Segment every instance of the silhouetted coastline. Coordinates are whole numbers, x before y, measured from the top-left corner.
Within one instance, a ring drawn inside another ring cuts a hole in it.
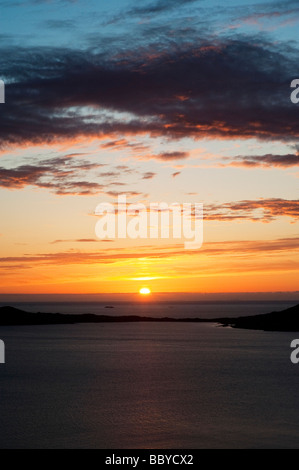
[[[116,323],[139,322],[202,322],[211,321],[215,322],[215,320],[209,320],[196,318],[178,319],[167,317],[158,318],[152,317],[147,317],[130,315],[122,316],[101,315],[91,314],[78,314],[44,313],[39,312],[37,313],[32,313],[17,309],[13,307],[2,307],[0,310],[0,326],[35,325],[67,324],[88,323]]]
[[[87,323],[118,323],[141,322],[168,322],[177,323],[181,322],[188,323],[217,323],[222,326],[228,327],[269,331],[299,331],[299,304],[295,306],[279,312],[241,317],[234,318],[230,317],[209,319],[201,318],[179,318],[163,317],[159,318],[153,317],[133,316],[112,316],[106,315],[84,314],[75,315],[71,314],[49,313],[32,313],[17,309],[9,306],[0,308],[0,326],[45,325],[70,324]]]

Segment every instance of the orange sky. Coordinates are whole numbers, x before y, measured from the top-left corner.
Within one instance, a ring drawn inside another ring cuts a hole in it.
[[[95,2],[89,7],[80,2],[55,2],[32,2],[31,8],[8,1],[2,7],[3,23],[0,78],[5,81],[5,103],[0,103],[0,293],[133,293],[146,286],[155,292],[215,293],[220,292],[290,292],[298,290],[299,247],[299,202],[298,198],[299,158],[299,105],[291,101],[291,83],[298,71],[297,56],[298,16],[288,3],[276,5],[274,16],[264,1],[228,3],[230,7],[219,8],[218,2],[174,2],[162,1],[159,8],[151,1],[147,8],[135,7],[128,1],[113,0],[109,2]],[[151,203],[204,204],[203,243],[199,249],[186,250],[185,239],[161,238],[100,240],[95,231],[99,218],[95,209],[102,203],[116,204],[118,196],[126,195],[128,204],[141,203],[148,209]],[[22,8],[22,15],[16,14],[16,8]]]

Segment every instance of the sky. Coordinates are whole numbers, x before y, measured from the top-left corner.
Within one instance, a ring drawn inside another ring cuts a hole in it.
[[[213,293],[218,292],[298,292],[299,244],[299,205],[298,201],[299,155],[299,105],[291,101],[291,81],[299,77],[298,48],[299,5],[297,0],[275,1],[160,0],[134,2],[130,0],[91,1],[75,0],[1,0],[0,77],[5,83],[5,104],[0,104],[0,294],[22,294],[135,293],[143,286],[157,292]],[[116,204],[119,195],[126,195],[128,203],[141,203],[148,207],[152,202],[204,204],[203,245],[195,250],[186,250],[184,240],[159,238],[102,240],[96,236],[97,206],[102,203]]]

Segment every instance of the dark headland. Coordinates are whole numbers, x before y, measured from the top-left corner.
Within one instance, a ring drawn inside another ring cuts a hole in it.
[[[230,326],[235,328],[252,329],[256,330],[273,331],[299,331],[299,304],[295,306],[279,312],[272,312],[267,314],[263,314],[251,316],[234,318],[225,318],[216,320],[224,326]]]
[[[223,326],[229,326],[234,328],[238,328],[269,331],[299,331],[299,304],[283,311],[251,316],[233,318],[231,317],[209,319],[199,318],[176,318],[164,317],[160,318],[136,316],[112,316],[106,315],[84,314],[74,315],[70,314],[50,313],[33,313],[27,312],[11,307],[0,307],[0,326],[35,325],[49,325],[66,324],[89,323],[117,323],[140,322],[172,322],[197,323],[202,322],[217,323]]]

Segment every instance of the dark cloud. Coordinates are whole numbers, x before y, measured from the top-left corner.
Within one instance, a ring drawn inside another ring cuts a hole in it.
[[[133,51],[116,58],[81,51],[49,49],[16,50],[2,50],[0,65],[3,76],[11,78],[6,88],[6,104],[1,107],[0,124],[1,131],[0,144],[4,149],[6,145],[23,145],[29,143],[47,143],[79,137],[116,137],[120,135],[150,134],[154,137],[161,135],[171,138],[249,138],[291,140],[299,137],[298,119],[299,108],[290,102],[290,83],[297,68],[296,51],[282,44],[271,45],[257,36],[250,39],[192,45],[180,45],[163,50],[150,48],[133,56]],[[175,158],[175,153],[161,154],[161,160]]]
[[[140,6],[141,2],[139,2],[138,6],[124,10],[119,14],[114,16],[107,21],[107,20],[103,23],[106,25],[113,24],[133,18],[152,17],[173,11],[195,3],[199,3],[200,0],[157,0],[157,1],[145,4]]]
[[[102,177],[108,178],[118,176],[119,174],[119,173],[112,171],[108,171],[110,172],[103,172],[99,173],[99,176]]]
[[[59,157],[42,161],[36,164],[21,165],[14,168],[8,168],[0,167],[0,187],[11,189],[21,189],[27,186],[34,186],[40,188],[47,189],[59,195],[77,194],[84,195],[96,194],[102,190],[104,186],[94,182],[83,180],[79,180],[78,177],[85,173],[98,168],[102,164],[91,163],[84,160],[77,161],[72,157]]]
[[[143,178],[141,179],[150,180],[148,179],[153,179],[156,175],[156,173],[152,172],[147,172],[143,174]]]
[[[128,149],[133,151],[134,152],[144,152],[150,149],[149,148],[149,147],[139,142],[130,142],[126,139],[116,139],[118,140],[113,140],[105,143],[101,145],[101,148],[111,150],[116,150],[118,151],[124,149]]]
[[[154,156],[152,157],[160,160],[169,161],[174,160],[185,159],[189,157],[189,153],[187,152],[176,151],[172,152],[165,152]]]
[[[299,200],[289,200],[277,198],[272,198],[268,199],[246,200],[215,205],[209,205],[205,206],[205,212],[204,219],[207,220],[229,221],[238,220],[247,220],[255,222],[271,222],[282,216],[289,217],[295,221],[299,220]]]
[[[123,175],[128,175],[134,171],[128,167],[123,165],[117,166],[115,170],[97,173],[94,171],[107,165],[99,163],[92,163],[86,160],[79,158],[82,154],[70,154],[62,157],[53,158],[40,161],[33,160],[30,164],[25,164],[12,168],[5,168],[0,166],[0,187],[11,189],[22,189],[28,186],[33,186],[44,189],[48,189],[58,195],[91,195],[99,193],[103,193],[113,197],[123,193],[107,190],[113,185],[122,186],[126,186],[128,183],[119,181]],[[149,179],[155,176],[155,173],[144,173],[144,179]],[[128,191],[128,196],[131,197],[142,193]],[[94,178],[100,178],[101,182],[93,181]],[[138,169],[134,173],[139,174]],[[115,177],[115,181],[110,179]]]
[[[262,156],[240,156],[234,157],[233,161],[224,166],[243,166],[249,168],[261,167],[264,168],[274,168],[272,167],[287,168],[297,166],[299,166],[299,154],[275,155],[271,154],[267,154]],[[227,160],[231,158],[225,158],[222,160]]]
[[[288,217],[292,219],[291,222],[299,221],[299,200],[292,200],[277,198],[273,198],[265,199],[261,198],[256,200],[248,200],[236,201],[219,204],[204,204],[204,221],[218,221],[222,222],[233,221],[244,221],[269,223],[276,220],[281,217]],[[143,194],[134,192],[129,193],[121,192],[115,192],[111,191],[104,193],[115,198],[120,195],[126,195],[129,197],[140,196]],[[157,206],[156,210],[160,212],[164,210]],[[151,211],[149,206],[146,209],[147,212]],[[197,193],[186,193],[189,195],[194,195]],[[193,206],[192,213],[194,217],[194,206]],[[115,207],[115,214],[117,211],[117,207]]]
[[[144,6],[138,6],[131,9],[126,13],[129,15],[138,16],[158,14],[162,13],[167,12],[174,9],[185,6],[192,3],[198,2],[198,0],[161,0],[154,2],[150,3]]]
[[[187,152],[178,151],[174,151],[172,152],[163,152],[158,154],[146,153],[136,156],[141,160],[145,160],[154,159],[164,161],[173,161],[182,159],[186,159],[191,155]]]

